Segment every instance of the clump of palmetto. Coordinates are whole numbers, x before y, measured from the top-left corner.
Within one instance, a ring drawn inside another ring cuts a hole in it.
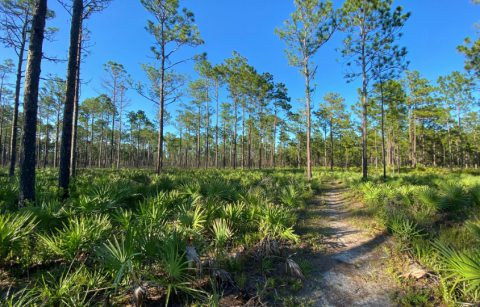
[[[77,177],[68,200],[58,199],[54,173],[47,170],[39,170],[37,206],[28,205],[18,211],[15,204],[18,191],[18,180],[1,178],[0,195],[0,261],[18,262],[27,271],[31,265],[42,265],[27,281],[17,279],[9,291],[0,295],[10,306],[33,305],[56,306],[84,306],[102,303],[114,305],[129,296],[134,306],[146,305],[150,292],[160,293],[164,304],[204,299],[210,297],[200,285],[200,281],[206,278],[211,279],[218,288],[238,287],[236,281],[243,268],[243,261],[251,256],[251,249],[257,251],[263,274],[270,274],[269,262],[284,261],[289,273],[301,276],[301,268],[289,257],[280,254],[280,243],[299,241],[294,231],[298,208],[303,206],[313,193],[311,187],[300,174],[292,175],[287,172],[270,172],[266,175],[256,172],[168,170],[161,177],[145,171],[82,170]]]

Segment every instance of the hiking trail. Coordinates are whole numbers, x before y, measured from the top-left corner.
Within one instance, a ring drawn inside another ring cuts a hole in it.
[[[315,306],[369,306],[380,307],[397,306],[387,295],[396,288],[386,270],[387,258],[381,246],[387,243],[387,237],[382,233],[373,234],[355,225],[351,221],[349,212],[350,208],[341,193],[342,188],[330,182],[328,189],[324,190],[323,194],[315,199],[315,207],[319,207],[318,212],[321,222],[318,230],[323,236],[324,250],[320,253],[316,253],[308,259],[313,269],[311,276],[305,283],[304,298],[313,301]]]

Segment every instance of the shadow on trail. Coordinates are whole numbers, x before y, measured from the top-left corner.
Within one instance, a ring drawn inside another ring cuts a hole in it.
[[[304,255],[313,269],[311,274],[313,278],[309,282],[316,291],[309,292],[316,298],[317,306],[395,306],[385,294],[385,290],[389,287],[387,280],[366,281],[365,277],[375,271],[381,271],[383,254],[376,249],[389,239],[386,234],[380,233],[372,237],[360,228],[352,224],[350,220],[350,210],[346,206],[348,201],[343,198],[342,193],[345,188],[332,185],[331,188],[322,190],[322,198],[314,202],[314,206],[322,205],[317,213],[323,218],[322,223],[316,226],[318,230],[323,236],[322,244],[326,250],[322,252]]]

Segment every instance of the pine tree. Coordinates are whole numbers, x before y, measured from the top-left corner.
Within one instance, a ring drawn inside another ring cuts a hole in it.
[[[368,173],[367,144],[367,114],[368,86],[370,81],[376,79],[375,68],[383,54],[385,45],[390,44],[392,39],[392,33],[399,23],[405,22],[409,17],[410,13],[402,14],[402,7],[397,7],[393,14],[391,11],[392,0],[347,0],[343,6],[342,31],[349,33],[346,39],[343,40],[342,56],[346,59],[346,64],[349,70],[346,75],[348,83],[360,77],[362,78],[362,116],[363,120],[362,125],[362,167],[363,177],[367,178]],[[361,70],[357,73],[352,66],[352,63]]]
[[[337,12],[333,10],[333,6],[332,2],[328,1],[324,3],[318,0],[294,0],[296,11],[291,16],[291,20],[286,21],[283,28],[276,28],[275,33],[279,35],[281,40],[285,41],[289,50],[285,51],[289,60],[289,65],[300,68],[300,71],[305,79],[305,84],[307,128],[307,174],[308,180],[312,180],[311,165],[311,96],[313,88],[310,83],[314,78],[318,68],[312,60],[315,55],[318,51],[332,36],[338,26],[337,19]]]
[[[155,37],[155,46],[151,47],[151,50],[160,62],[159,75],[160,80],[158,97],[159,95],[159,109],[158,113],[159,119],[159,129],[157,159],[157,164],[156,171],[158,175],[162,172],[163,162],[163,140],[164,126],[165,90],[166,72],[181,63],[198,58],[198,56],[176,61],[171,56],[182,47],[187,46],[195,47],[204,43],[195,24],[194,14],[190,11],[184,8],[181,12],[178,11],[179,5],[179,0],[141,0],[141,2],[149,13],[155,18],[155,22],[148,19],[147,31]]]

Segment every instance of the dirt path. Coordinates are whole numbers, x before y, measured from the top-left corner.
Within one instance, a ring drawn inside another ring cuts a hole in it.
[[[324,204],[319,211],[320,216],[319,231],[324,236],[323,243],[326,249],[320,253],[316,253],[308,260],[314,269],[312,276],[306,284],[305,297],[313,301],[315,306],[377,306],[381,307],[396,306],[389,298],[388,294],[395,288],[391,281],[392,277],[385,272],[386,259],[385,254],[381,247],[387,239],[385,235],[381,234],[374,235],[353,225],[349,218],[348,207],[341,193],[341,188],[333,184],[330,189],[326,190],[322,197],[317,200],[317,204]]]

